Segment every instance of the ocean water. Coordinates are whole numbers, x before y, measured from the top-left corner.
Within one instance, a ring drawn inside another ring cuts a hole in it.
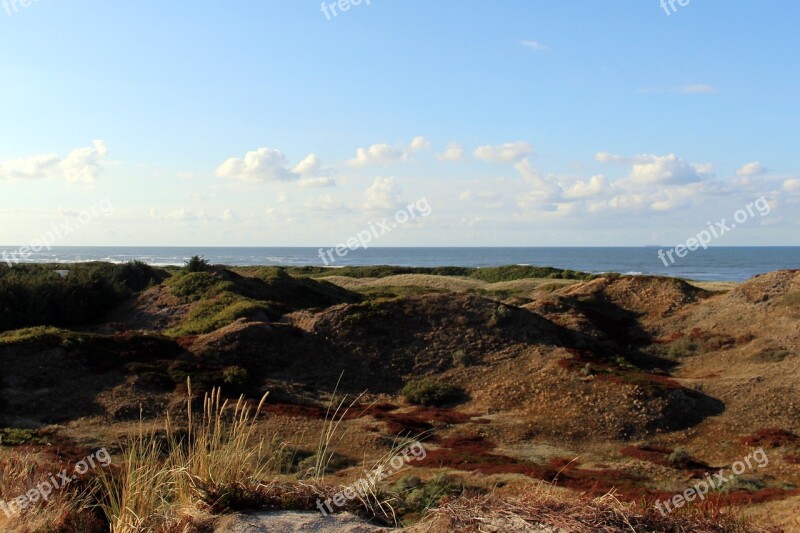
[[[558,247],[546,248],[462,248],[375,248],[351,250],[342,258],[333,253],[334,263],[326,257],[329,266],[338,267],[352,265],[443,266],[485,267],[515,264],[558,267],[595,273],[614,272],[629,274],[654,274],[708,281],[724,280],[743,281],[757,274],[782,269],[800,269],[800,247],[717,247],[695,251],[667,266],[658,256],[658,247],[615,247],[581,248]],[[287,266],[325,266],[317,248],[289,248],[267,247],[262,248],[184,247],[55,247],[31,255],[24,262],[65,263],[96,261],[123,262],[136,259],[158,266],[181,265],[193,255],[201,255],[213,263],[235,266],[258,265]],[[0,246],[0,256],[6,262],[18,248],[10,246]]]

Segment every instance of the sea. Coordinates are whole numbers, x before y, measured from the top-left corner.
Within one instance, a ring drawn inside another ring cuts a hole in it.
[[[488,267],[507,265],[549,266],[594,273],[614,272],[635,275],[663,275],[703,281],[743,281],[761,273],[784,269],[800,269],[800,247],[713,247],[691,251],[683,258],[674,257],[675,263],[659,259],[659,246],[637,247],[429,247],[399,248],[379,247],[349,250],[341,257],[333,252],[333,263],[328,255],[321,257],[319,248],[292,247],[56,247],[31,254],[23,262],[36,263],[75,263],[97,261],[120,263],[135,259],[157,266],[182,265],[192,256],[199,255],[212,263],[234,266],[267,265],[272,266],[329,266],[333,267],[375,265],[427,267],[441,266]],[[0,257],[6,263],[19,248],[11,246],[0,246]]]

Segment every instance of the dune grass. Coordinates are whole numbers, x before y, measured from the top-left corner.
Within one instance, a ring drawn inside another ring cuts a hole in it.
[[[273,448],[256,435],[256,421],[267,397],[266,393],[256,408],[252,408],[242,397],[234,404],[222,399],[219,388],[204,395],[200,419],[194,418],[190,380],[187,406],[188,425],[185,434],[175,430],[168,416],[165,438],[159,438],[156,433],[146,431],[141,423],[137,434],[123,447],[122,468],[116,473],[101,471],[98,477],[103,496],[99,503],[113,533],[157,530],[180,523],[195,509],[223,510],[237,506],[247,499],[253,499],[265,482],[271,478],[271,463],[274,457]]]

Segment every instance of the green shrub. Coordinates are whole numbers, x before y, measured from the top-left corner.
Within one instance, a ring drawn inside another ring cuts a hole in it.
[[[249,372],[244,368],[237,366],[233,366],[223,369],[223,382],[229,386],[240,389],[247,386],[250,380]]]
[[[437,406],[453,402],[459,400],[463,395],[463,391],[457,387],[430,379],[429,378],[408,382],[403,389],[402,393],[406,400],[413,404],[428,406]]]
[[[781,362],[791,355],[789,351],[781,349],[768,349],[762,351],[754,356],[753,359],[758,362],[768,363],[772,363]]]
[[[219,278],[212,273],[204,272],[189,272],[182,275],[178,275],[170,279],[168,283],[174,295],[181,297],[186,297],[194,299],[199,299],[204,296],[214,287],[220,283]]]
[[[42,438],[36,431],[28,429],[5,428],[0,430],[0,446],[19,446],[29,444],[46,444],[46,439]]]
[[[509,322],[509,321],[513,315],[511,308],[503,304],[501,304],[495,308],[490,317],[487,324],[491,328],[500,327]]]
[[[667,352],[667,354],[670,358],[677,359],[688,357],[696,354],[700,348],[697,343],[687,338],[680,338],[669,345]]]
[[[469,354],[463,350],[457,350],[452,356],[454,365],[464,367],[475,365],[477,363],[477,359],[471,354]]]
[[[669,464],[676,468],[684,468],[688,466],[692,459],[690,453],[684,448],[678,445],[669,456],[668,459]]]
[[[61,342],[61,337],[64,330],[57,328],[46,326],[36,326],[38,327],[26,328],[0,333],[0,346],[22,343],[29,344],[39,344],[44,343],[57,344]]]
[[[782,304],[789,307],[800,308],[800,292],[790,292],[783,296],[781,300]]]
[[[458,478],[442,473],[438,473],[425,484],[419,477],[412,475],[406,475],[399,479],[390,491],[398,496],[400,511],[404,514],[420,514],[428,509],[436,506],[446,497],[457,496],[463,493],[465,489],[465,483]]]
[[[256,301],[231,293],[224,293],[212,299],[201,301],[192,311],[181,324],[171,329],[168,333],[179,336],[186,335],[196,335],[209,333],[232,323],[241,318],[252,318],[261,314],[274,319],[277,316],[267,302]]]
[[[202,256],[196,255],[189,259],[189,261],[185,262],[184,271],[191,273],[204,272],[208,272],[212,270],[211,264],[205,259]]]

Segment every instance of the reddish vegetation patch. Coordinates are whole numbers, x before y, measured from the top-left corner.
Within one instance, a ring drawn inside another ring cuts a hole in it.
[[[739,491],[719,496],[720,503],[730,506],[741,506],[761,503],[771,501],[786,499],[795,495],[800,494],[800,490],[796,489],[792,490],[773,488],[765,488],[755,492]]]
[[[579,460],[575,458],[568,458],[554,457],[549,460],[548,464],[551,468],[556,469],[560,471],[565,469],[570,466],[576,467],[581,464]]]
[[[457,437],[442,439],[437,441],[438,446],[445,448],[455,449],[461,452],[465,452],[479,454],[489,452],[495,449],[496,445],[492,442],[487,440],[483,437],[479,436],[468,436],[466,437]]]
[[[557,475],[557,471],[544,466],[533,463],[518,460],[507,456],[490,453],[489,454],[484,443],[473,443],[469,446],[450,448],[444,447],[434,450],[429,450],[425,459],[421,462],[421,466],[433,468],[448,468],[466,471],[477,471],[487,475],[512,473],[525,475],[534,478],[550,481]]]
[[[375,413],[371,416],[385,423],[387,431],[391,434],[395,435],[408,436],[418,435],[432,430],[433,426],[427,422],[410,414],[382,413]]]
[[[471,421],[474,415],[463,413],[450,409],[444,409],[432,407],[418,407],[407,413],[400,413],[380,411],[370,411],[366,413],[385,423],[389,433],[396,435],[418,435],[431,430],[436,426],[464,424]]]
[[[763,428],[752,434],[741,439],[745,445],[755,447],[768,447],[775,448],[789,445],[800,442],[800,437],[786,430],[775,428]]]
[[[671,449],[649,446],[629,446],[621,449],[620,453],[624,456],[630,457],[639,460],[663,466],[668,466],[668,458],[672,451]]]
[[[652,446],[629,446],[621,449],[620,453],[625,456],[666,467],[679,469],[669,462],[669,456],[674,450],[668,448],[664,448]],[[680,469],[701,476],[705,473],[713,470],[710,466],[702,462],[691,459]]]
[[[455,425],[469,422],[474,415],[463,413],[449,409],[443,409],[431,407],[417,407],[408,414],[424,420],[435,423],[451,425]]]
[[[598,380],[619,384],[633,384],[650,388],[674,390],[687,390],[676,381],[666,376],[638,371],[634,371],[620,368],[605,364],[601,362],[578,356],[578,357],[562,359],[557,363],[560,368],[573,372],[580,372],[589,364],[594,377]]]
[[[46,430],[39,433],[47,442],[47,446],[30,445],[30,448],[40,450],[53,459],[54,462],[69,464],[74,464],[84,459],[96,450],[77,445],[72,439],[59,434],[54,430]]]
[[[369,416],[385,423],[389,433],[395,435],[412,436],[431,431],[436,426],[464,424],[471,421],[474,415],[460,412],[450,409],[443,409],[432,407],[417,407],[406,413],[397,413],[398,406],[388,403],[379,403],[366,406],[353,406],[345,413],[336,416],[346,420],[351,420]],[[335,417],[333,413],[322,407],[280,403],[266,403],[265,412],[273,415],[300,418],[308,418],[322,420]]]
[[[317,406],[308,406],[292,404],[274,403],[267,402],[263,409],[267,413],[272,415],[289,417],[290,418],[298,418],[325,419],[327,410]]]
[[[182,348],[189,351],[194,344],[198,336],[184,336],[176,338],[176,343]]]

